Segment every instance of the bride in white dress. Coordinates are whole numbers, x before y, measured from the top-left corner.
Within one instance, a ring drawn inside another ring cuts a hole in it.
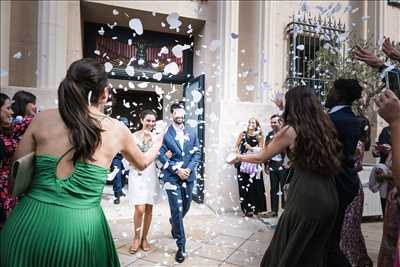
[[[161,195],[160,183],[157,175],[155,163],[153,162],[144,171],[139,171],[131,166],[130,168],[128,180],[128,197],[130,205],[135,205],[133,233],[134,233],[134,239],[129,251],[132,254],[136,253],[140,246],[144,252],[150,250],[149,242],[147,240],[147,236],[150,226],[152,218],[152,211],[153,205],[159,202]],[[136,143],[142,152],[145,153],[152,147],[152,131],[155,127],[156,121],[156,114],[150,110],[144,110],[141,114],[142,129],[134,133],[133,137]],[[142,231],[142,237],[140,235]]]

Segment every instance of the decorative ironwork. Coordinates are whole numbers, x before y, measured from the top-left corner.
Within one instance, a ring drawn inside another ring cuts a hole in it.
[[[288,43],[289,60],[288,61],[288,76],[286,80],[286,83],[289,89],[299,85],[307,85],[313,87],[318,95],[322,96],[324,93],[325,81],[320,77],[321,70],[313,64],[313,60],[320,48],[327,43],[331,46],[341,50],[341,54],[345,52],[343,45],[339,44],[335,41],[339,35],[345,33],[345,24],[331,17],[320,18],[322,17],[312,17],[310,13],[299,14],[300,12],[296,15],[291,15],[291,21],[285,28],[289,42]]]

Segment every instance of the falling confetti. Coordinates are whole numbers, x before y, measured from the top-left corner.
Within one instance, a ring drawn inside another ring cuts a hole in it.
[[[143,89],[146,88],[147,88],[149,83],[147,82],[142,82],[137,85],[138,87]]]
[[[359,8],[356,8],[352,10],[351,13],[352,14],[353,14],[359,11]]]
[[[166,19],[168,24],[170,25],[169,29],[178,29],[182,24],[182,23],[179,19],[179,14],[175,12],[169,14]]]
[[[162,54],[168,54],[169,53],[169,49],[165,46],[163,46],[158,54],[158,55],[160,58]]]
[[[109,62],[105,62],[107,63],[104,63],[105,68],[105,72],[107,72],[107,73],[111,71],[113,69],[113,65]]]
[[[103,36],[105,32],[103,27],[101,27],[100,30],[98,30],[99,35],[102,35]]]
[[[167,64],[164,69],[164,74],[166,75],[170,74],[175,75],[179,73],[179,68],[176,62],[172,62],[168,64]]]
[[[173,54],[178,58],[182,58],[183,54],[183,51],[188,49],[192,46],[186,44],[182,45],[178,44],[179,45],[175,45],[172,49]]]
[[[137,18],[134,18],[129,21],[129,27],[133,30],[139,35],[142,35],[143,33],[143,26],[141,20]]]
[[[162,73],[160,72],[156,72],[158,73],[153,74],[152,78],[158,81],[161,81],[162,77]]]
[[[139,65],[144,65],[145,61],[143,59],[139,59],[138,62]]]
[[[112,11],[114,16],[115,16],[119,15],[119,11],[115,9],[112,10],[114,11]]]
[[[125,70],[125,72],[129,75],[127,76],[133,77],[135,75],[135,71],[133,66],[130,65],[126,67]]]
[[[13,55],[13,59],[14,58],[18,60],[22,58],[22,54],[20,51],[18,52],[17,53]]]
[[[305,47],[303,44],[300,44],[299,46],[298,44],[296,48],[301,51],[303,51]]]
[[[246,90],[249,91],[253,91],[255,88],[255,86],[251,84],[247,85],[246,86]]]
[[[132,89],[135,88],[134,82],[133,84],[130,80],[128,83],[128,87]]]
[[[203,96],[202,93],[197,90],[194,90],[191,92],[192,96],[194,102],[197,103],[201,100]]]
[[[360,19],[363,21],[367,21],[370,17],[371,16],[364,16]]]

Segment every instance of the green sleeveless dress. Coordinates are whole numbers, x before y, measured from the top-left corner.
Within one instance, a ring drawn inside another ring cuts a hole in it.
[[[56,178],[56,168],[59,158],[54,156],[46,155],[37,155],[35,174],[30,191],[20,201],[12,212],[0,234],[0,266],[7,267],[21,267],[36,266],[40,267],[83,266],[120,266],[119,261],[110,230],[100,204],[102,192],[106,181],[108,169],[88,163],[77,162],[73,171],[68,177],[61,179]]]

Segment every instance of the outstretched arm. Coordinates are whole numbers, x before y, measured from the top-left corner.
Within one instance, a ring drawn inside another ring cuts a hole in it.
[[[161,147],[164,134],[157,135],[153,140],[153,146],[145,154],[141,152],[139,148],[132,137],[132,135],[128,128],[124,125],[121,125],[122,139],[122,148],[121,152],[127,161],[133,164],[133,166],[142,171],[143,170],[156,159],[157,156]]]
[[[389,90],[386,90],[376,99],[376,103],[379,108],[379,115],[389,123],[391,131],[392,145],[392,171],[394,179],[395,184],[400,188],[400,101],[393,92]]]
[[[237,160],[245,162],[256,163],[263,163],[272,158],[273,156],[283,152],[289,147],[293,145],[295,140],[296,136],[295,130],[289,126],[285,126],[275,135],[272,141],[259,152],[254,154],[249,154],[237,155]]]

